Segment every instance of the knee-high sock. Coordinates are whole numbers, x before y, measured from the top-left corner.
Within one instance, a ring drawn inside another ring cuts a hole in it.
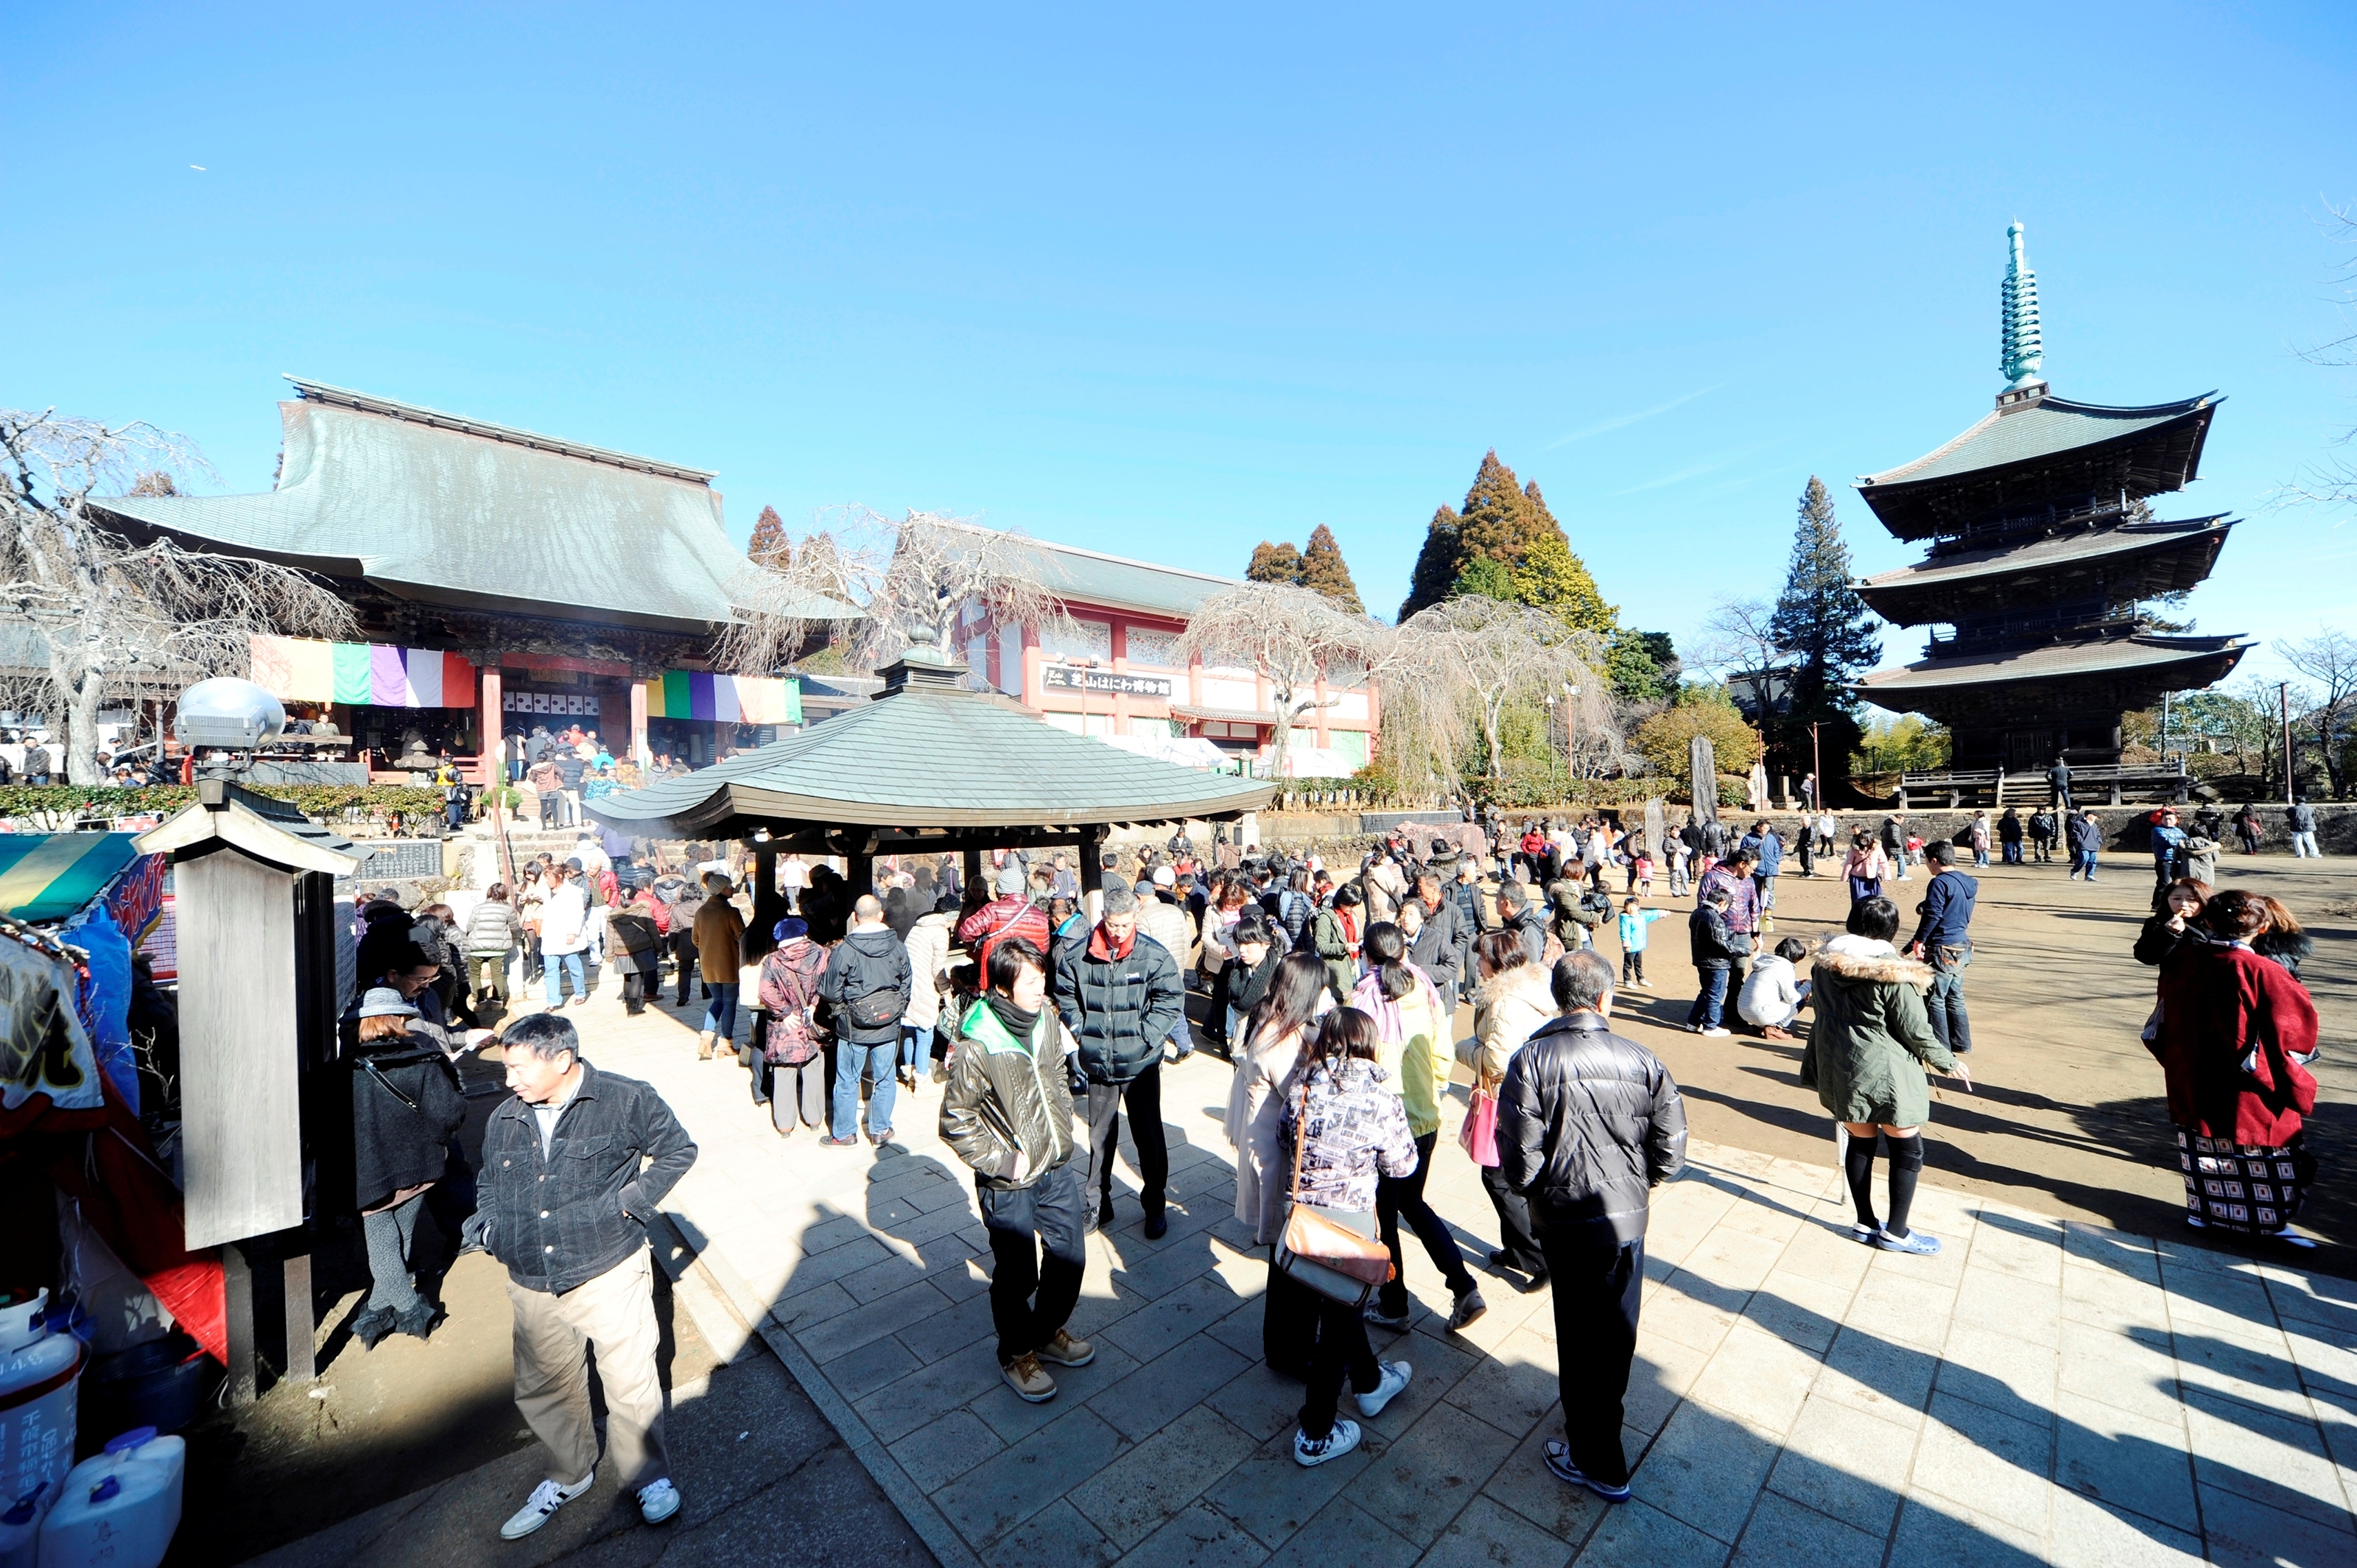
[[[1863,1137],[1854,1134],[1849,1137],[1845,1155],[1845,1169],[1858,1223],[1870,1227],[1878,1226],[1872,1201],[1871,1182],[1877,1150],[1878,1133],[1871,1132]]]
[[[1904,1240],[1910,1233],[1907,1221],[1923,1160],[1923,1140],[1919,1133],[1909,1137],[1890,1137],[1889,1218],[1885,1227],[1891,1234]]]

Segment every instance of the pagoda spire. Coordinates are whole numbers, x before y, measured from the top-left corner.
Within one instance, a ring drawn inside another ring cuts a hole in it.
[[[2025,263],[2024,225],[2018,220],[2008,225],[2009,258],[2006,277],[2001,286],[2001,373],[2007,378],[2008,391],[2041,384],[2042,346],[2035,272]]]

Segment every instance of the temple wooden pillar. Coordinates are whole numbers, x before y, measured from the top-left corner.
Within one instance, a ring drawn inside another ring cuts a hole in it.
[[[645,683],[634,675],[630,686],[630,725],[629,754],[643,770],[651,766],[651,752],[648,740],[648,700]]]
[[[1079,829],[1079,882],[1082,896],[1082,904],[1092,926],[1103,916],[1103,847],[1109,831],[1103,824],[1086,824]]]
[[[484,662],[479,666],[479,763],[476,782],[486,789],[503,783],[501,760],[504,740],[504,728],[502,712],[502,672],[495,663]]]
[[[962,893],[984,886],[982,850],[977,844],[968,843],[962,851]]]
[[[756,840],[751,843],[753,860],[753,914],[745,940],[745,950],[748,963],[756,956],[765,956],[777,946],[771,935],[775,924],[788,913],[786,896],[778,887],[779,843],[773,840]]]

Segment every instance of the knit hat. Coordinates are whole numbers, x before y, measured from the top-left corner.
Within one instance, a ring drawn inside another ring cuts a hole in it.
[[[1022,867],[1011,859],[998,872],[996,883],[997,894],[1001,897],[1020,897],[1026,890],[1026,877]]]
[[[419,1015],[419,1010],[404,999],[398,991],[391,987],[381,986],[371,989],[365,993],[357,1015],[361,1018],[380,1016],[396,1016],[414,1017]]]
[[[773,939],[780,944],[808,936],[808,928],[806,920],[797,917],[788,916],[778,920],[773,928]]]
[[[1173,887],[1176,884],[1176,875],[1174,868],[1167,865],[1156,866],[1152,875],[1153,885],[1157,887]]]

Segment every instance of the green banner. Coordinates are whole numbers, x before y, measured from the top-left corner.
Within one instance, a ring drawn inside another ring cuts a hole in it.
[[[333,674],[333,701],[339,703],[366,705],[373,702],[371,683],[371,654],[370,645],[338,642],[332,645]]]

